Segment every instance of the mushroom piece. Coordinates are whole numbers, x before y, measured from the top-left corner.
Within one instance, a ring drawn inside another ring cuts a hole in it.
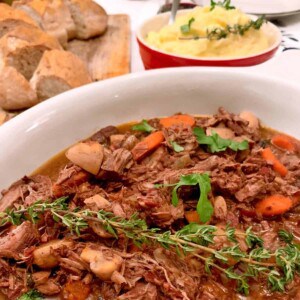
[[[100,195],[98,194],[97,194],[93,196],[85,199],[84,202],[87,206],[89,208],[95,211],[96,211],[109,208],[111,207],[111,203],[106,199]]]
[[[72,240],[53,240],[49,242],[41,245],[36,248],[33,252],[33,263],[38,266],[42,268],[52,268],[58,265],[58,261],[57,257],[53,254],[53,250],[55,250],[59,249],[63,247],[71,248],[74,244]]]
[[[66,154],[65,154],[68,159],[76,165],[80,167],[90,173],[96,175],[99,173],[101,165],[103,160],[104,152],[102,145],[95,141],[88,141],[86,142],[81,142],[76,144],[67,150]]]
[[[101,224],[97,222],[89,221],[88,223],[90,228],[94,231],[94,233],[103,238],[112,238],[113,236],[105,230],[105,229],[102,224]]]
[[[92,248],[88,246],[83,249],[83,250],[80,256],[84,261],[90,263],[90,268],[93,273],[99,278],[102,280],[111,280],[112,274],[113,276],[114,271],[119,271],[121,267],[123,260],[121,257],[115,254],[112,254],[112,257],[109,258],[104,256],[101,250],[92,249]]]
[[[45,295],[51,296],[60,293],[61,289],[58,285],[53,279],[49,279],[46,283],[42,284],[36,286],[36,289],[40,292]]]
[[[217,133],[221,138],[226,139],[233,139],[235,136],[234,132],[230,129],[225,127],[210,127],[206,129],[206,134],[209,136],[211,136],[213,132]]]
[[[243,119],[249,122],[248,126],[254,129],[258,129],[259,127],[259,121],[257,117],[251,112],[247,111],[242,111],[244,112],[241,112],[239,116]]]
[[[225,199],[221,196],[216,196],[214,200],[214,208],[215,216],[220,219],[224,220],[226,218],[227,214],[227,205]]]
[[[40,272],[36,272],[32,274],[32,279],[36,285],[38,285],[43,284],[47,282],[50,276],[51,272],[49,271],[38,271]]]

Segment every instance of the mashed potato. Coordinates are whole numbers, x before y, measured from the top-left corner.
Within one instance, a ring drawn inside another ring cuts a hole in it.
[[[148,44],[164,51],[186,56],[207,57],[240,57],[255,54],[271,46],[268,39],[261,29],[257,30],[252,28],[243,35],[235,34],[229,34],[226,38],[210,40],[202,37],[206,37],[208,32],[217,28],[226,29],[227,25],[232,26],[236,24],[245,25],[250,22],[250,18],[238,9],[227,10],[221,7],[217,6],[212,10],[208,7],[197,7],[191,11],[183,15],[177,17],[174,24],[165,26],[159,32],[150,32],[146,39]],[[181,26],[188,24],[193,17],[194,19],[188,33],[181,33]],[[194,37],[201,37],[195,40]]]

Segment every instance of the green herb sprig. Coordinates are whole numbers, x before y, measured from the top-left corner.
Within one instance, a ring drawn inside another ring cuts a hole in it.
[[[27,292],[19,297],[17,300],[42,300],[45,298],[36,290],[31,290]]]
[[[193,131],[196,137],[197,141],[200,145],[207,145],[210,152],[212,153],[224,151],[228,148],[229,148],[235,151],[249,149],[249,146],[248,141],[245,140],[241,142],[237,142],[232,140],[226,139],[221,138],[217,133],[213,132],[211,136],[207,136],[202,128],[197,127],[193,129]]]
[[[173,149],[175,152],[180,153],[180,152],[184,151],[184,147],[180,146],[179,144],[174,141],[171,141],[170,143],[173,148]]]
[[[211,11],[215,9],[216,6],[218,6],[222,7],[227,10],[231,10],[236,8],[235,7],[231,5],[231,0],[226,0],[215,2],[217,1],[211,0],[210,3],[210,7],[211,7],[210,9]]]
[[[193,18],[189,19],[188,23],[181,26],[180,29],[183,34],[186,34],[190,32],[192,23],[195,21],[195,18],[191,17]]]
[[[195,173],[196,174],[181,175],[180,179],[178,183],[170,184],[160,184],[156,185],[157,188],[164,187],[174,187],[172,191],[172,204],[177,207],[179,200],[177,193],[178,189],[183,186],[193,186],[198,185],[200,190],[200,196],[197,205],[196,209],[200,219],[204,223],[209,221],[213,213],[213,207],[211,203],[208,199],[208,194],[211,190],[211,187],[209,175],[205,173],[201,174]]]
[[[238,35],[242,36],[251,29],[258,30],[262,27],[263,24],[267,22],[264,16],[262,16],[255,20],[251,20],[247,23],[245,25],[237,24],[232,25],[228,25],[224,28],[219,27],[212,29],[206,31],[206,35],[204,36],[183,37],[179,37],[180,40],[196,40],[201,39],[216,40],[220,40],[226,38],[230,35],[232,34],[234,35]]]
[[[147,121],[148,120],[142,120],[140,123],[133,125],[131,129],[137,131],[141,131],[150,133],[151,132],[155,130],[156,129],[152,127]]]
[[[78,208],[72,211],[68,209],[67,198],[60,198],[52,202],[36,203],[26,208],[22,208],[1,213],[1,217],[6,221],[2,225],[9,223],[16,224],[25,220],[34,222],[46,213],[51,213],[55,220],[65,226],[72,232],[80,233],[86,229],[89,221],[98,222],[115,238],[126,237],[134,242],[139,247],[144,244],[156,244],[176,252],[180,256],[191,255],[203,262],[207,273],[211,272],[212,267],[225,274],[228,278],[237,281],[237,291],[248,295],[250,287],[248,282],[249,278],[265,277],[272,291],[285,292],[285,286],[291,282],[300,270],[300,251],[297,245],[289,243],[272,253],[263,247],[263,240],[252,232],[251,226],[244,232],[236,232],[233,227],[227,226],[223,232],[215,226],[192,223],[175,232],[167,231],[163,232],[158,228],[149,228],[144,220],[140,219],[135,214],[129,219],[117,217],[112,213],[101,210],[97,212],[86,209],[82,210]],[[219,236],[227,237],[231,245],[217,250],[214,246],[214,238]],[[242,251],[239,246],[238,239],[243,238],[250,248],[246,251]],[[19,300],[40,299],[27,297],[35,294],[34,290],[22,296]],[[237,270],[239,263],[246,265],[246,271],[241,271],[241,267]],[[236,262],[235,267],[231,265],[232,259]],[[66,215],[70,217],[65,220]]]

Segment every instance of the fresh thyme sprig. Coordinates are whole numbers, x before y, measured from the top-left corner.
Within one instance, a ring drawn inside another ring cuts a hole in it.
[[[217,1],[211,0],[210,3],[210,8],[211,6],[210,10],[212,11],[217,6],[223,7],[224,9],[229,10],[235,9],[235,7],[231,5],[231,0],[226,0],[215,2]]]
[[[55,200],[51,203],[47,202],[38,202],[26,208],[22,207],[16,210],[9,210],[0,214],[1,220],[1,227],[9,223],[18,225],[26,219],[34,223],[46,213],[51,213],[54,220],[65,226],[72,232],[79,234],[88,227],[90,221],[99,223],[115,238],[122,236],[131,240],[139,247],[145,244],[158,244],[163,247],[175,251],[180,255],[191,255],[203,261],[206,270],[209,274],[212,267],[225,274],[228,278],[236,281],[238,291],[247,295],[249,291],[249,278],[265,276],[271,290],[284,292],[286,284],[290,283],[294,278],[295,274],[300,271],[300,251],[298,247],[290,242],[285,246],[278,249],[273,253],[263,247],[263,240],[252,232],[251,226],[244,232],[236,232],[234,228],[227,226],[224,232],[215,226],[192,223],[173,233],[169,231],[162,232],[160,228],[148,228],[145,220],[139,219],[136,214],[129,219],[120,218],[111,213],[103,210],[97,211],[82,209],[69,210],[66,197]],[[215,240],[217,236],[227,237],[228,245],[218,250],[215,246]],[[241,238],[245,240],[249,248],[247,251],[242,251],[237,241]],[[242,272],[239,267],[239,263],[248,265],[246,271]],[[286,231],[285,235],[289,235]]]
[[[45,298],[36,290],[31,290],[27,292],[20,296],[17,300],[42,300]]]
[[[263,24],[267,22],[264,16],[261,16],[255,20],[251,20],[247,23],[245,25],[237,24],[232,25],[228,25],[224,28],[218,27],[210,30],[208,29],[205,36],[180,37],[178,38],[181,40],[196,40],[201,39],[216,40],[220,40],[226,38],[230,35],[232,34],[234,35],[238,35],[242,36],[251,29],[258,30],[262,27]]]

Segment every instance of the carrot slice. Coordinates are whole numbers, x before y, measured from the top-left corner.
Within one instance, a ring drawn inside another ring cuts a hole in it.
[[[292,152],[296,152],[297,150],[297,141],[291,137],[283,134],[277,134],[279,135],[275,135],[271,140],[271,143],[276,146],[282,149]]]
[[[89,285],[87,285],[80,281],[69,281],[65,286],[63,290],[64,299],[73,300],[82,300],[87,299],[88,295],[89,296],[91,289]]]
[[[182,125],[193,126],[195,123],[195,118],[189,115],[184,115],[184,114],[182,115],[176,115],[160,119],[160,123],[163,127],[168,128],[174,125]]]
[[[184,213],[186,220],[190,223],[198,223],[200,224],[201,222],[199,217],[199,213],[198,215],[197,211],[187,211]]]
[[[257,203],[256,208],[255,208],[257,213],[267,217],[279,215],[283,214],[289,210],[292,207],[293,203],[292,199],[278,194],[277,194],[270,196],[263,199]]]
[[[268,163],[273,165],[273,169],[277,172],[282,176],[286,176],[286,175],[288,171],[286,167],[281,163],[273,153],[271,149],[268,147],[262,150],[262,156]]]
[[[135,146],[132,150],[132,154],[135,160],[139,160],[143,158],[148,155],[148,154],[159,146],[164,140],[164,136],[162,131],[156,131],[151,134],[137,144]]]

